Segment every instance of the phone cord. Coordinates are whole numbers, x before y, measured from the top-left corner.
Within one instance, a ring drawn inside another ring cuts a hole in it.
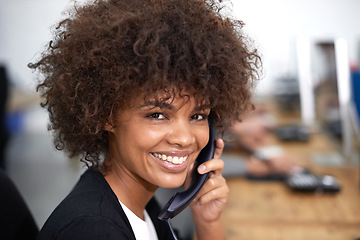
[[[170,222],[170,218],[168,218],[167,221],[169,227],[173,236],[174,240],[178,240],[176,235],[172,227]]]

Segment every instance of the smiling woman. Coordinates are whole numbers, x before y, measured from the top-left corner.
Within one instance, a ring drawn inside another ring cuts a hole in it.
[[[146,184],[148,189],[160,187],[171,188],[178,187],[184,183],[186,175],[190,166],[195,160],[201,149],[205,146],[208,141],[209,131],[207,119],[210,109],[200,109],[196,107],[193,97],[188,101],[179,97],[172,100],[168,100],[164,107],[154,106],[140,103],[139,107],[135,106],[126,110],[119,111],[116,121],[115,127],[109,128],[109,147],[104,164],[112,165],[111,169],[117,173],[115,174],[107,173],[107,180],[112,175],[117,182],[121,178],[123,184],[127,178],[129,181],[136,180],[134,184],[141,182],[142,186]],[[113,164],[116,160],[117,164]]]
[[[260,60],[255,49],[251,49],[241,30],[243,23],[220,15],[222,7],[218,1],[188,0],[96,0],[73,7],[68,17],[60,22],[54,33],[54,38],[36,63],[28,65],[42,74],[38,89],[44,99],[43,106],[48,109],[56,148],[67,151],[71,157],[79,156],[89,167],[73,190],[51,215],[40,232],[39,239],[172,239],[171,231],[167,225],[157,219],[160,209],[153,197],[157,187],[176,188],[189,180],[188,175],[198,154],[208,142],[209,132],[208,118],[211,110],[213,123],[218,127],[226,127],[250,106],[250,90],[255,79]],[[225,237],[221,222],[221,214],[227,201],[228,189],[222,174],[224,163],[219,159],[224,145],[220,138],[216,143],[214,158],[193,169],[201,174],[212,172],[190,207],[197,229],[197,239],[221,239]]]

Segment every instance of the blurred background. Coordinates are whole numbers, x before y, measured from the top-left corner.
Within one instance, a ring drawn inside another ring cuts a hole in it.
[[[293,154],[298,161],[302,162],[320,174],[330,173],[341,180],[342,191],[313,204],[321,205],[321,201],[329,201],[329,207],[343,209],[340,216],[327,217],[323,222],[319,214],[302,216],[299,209],[287,211],[288,218],[279,218],[277,222],[288,227],[288,231],[272,232],[279,228],[270,229],[264,226],[273,226],[272,211],[265,217],[252,219],[253,224],[245,230],[235,230],[239,225],[228,228],[229,239],[259,239],[255,229],[262,229],[271,233],[267,239],[285,239],[295,233],[300,237],[290,239],[308,239],[312,237],[319,239],[353,239],[360,236],[360,219],[359,141],[360,77],[359,69],[360,55],[360,0],[253,0],[249,1],[235,0],[229,7],[229,13],[245,23],[244,32],[254,40],[253,46],[258,48],[263,60],[263,69],[262,78],[254,92],[254,101],[260,106],[265,106],[267,119],[273,127],[273,135],[269,144],[279,146]],[[19,189],[35,218],[37,225],[41,227],[51,212],[71,189],[84,169],[82,165],[69,161],[63,153],[54,150],[51,135],[47,130],[48,117],[46,111],[39,107],[40,99],[35,90],[36,77],[26,65],[30,62],[35,61],[38,53],[47,45],[51,38],[51,31],[73,1],[66,0],[0,0],[0,61],[1,99],[6,101],[2,111],[6,132],[1,134],[5,145],[2,166]],[[247,185],[248,179],[230,179],[230,187],[234,192],[259,187],[259,196],[253,194],[253,198],[259,198],[265,202],[277,191],[285,192],[284,201],[293,200],[293,193],[276,185],[273,191],[266,190],[271,185],[260,185],[279,183],[250,182],[251,188]],[[239,196],[229,195],[235,199],[230,201],[229,210],[235,208],[242,212],[241,219],[234,220],[231,215],[225,213],[225,220],[242,224],[249,223],[250,213],[254,208],[236,200]],[[299,129],[305,129],[305,140],[299,137]],[[302,223],[290,222],[298,216]],[[309,235],[304,235],[303,231],[308,231]],[[333,235],[334,231],[341,233]],[[346,208],[347,203],[352,207]]]

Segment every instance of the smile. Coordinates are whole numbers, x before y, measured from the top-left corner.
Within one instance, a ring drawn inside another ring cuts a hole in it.
[[[175,156],[175,157],[165,155],[165,154],[152,153],[153,156],[163,161],[165,161],[175,164],[181,164],[187,160],[188,156],[183,157],[179,157]]]

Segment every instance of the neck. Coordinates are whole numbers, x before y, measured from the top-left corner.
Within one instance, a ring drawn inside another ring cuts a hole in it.
[[[109,168],[105,175],[106,180],[116,195],[118,199],[126,206],[136,215],[140,218],[144,220],[143,212],[147,204],[153,196],[157,188],[156,186],[147,187],[143,182],[130,174],[127,169],[122,168],[120,164],[116,159],[108,158],[104,159],[109,166]]]

